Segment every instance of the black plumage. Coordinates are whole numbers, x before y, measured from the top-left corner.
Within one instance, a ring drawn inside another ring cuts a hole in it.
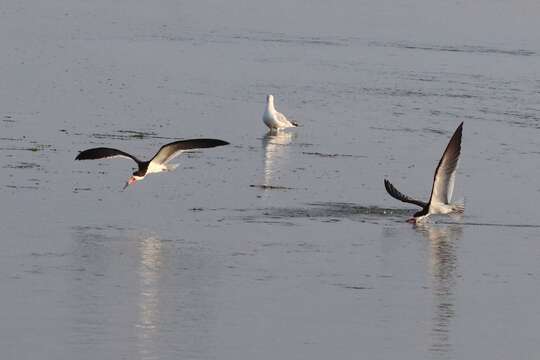
[[[147,173],[150,166],[159,170],[162,167],[168,162],[177,156],[183,151],[192,149],[209,148],[226,145],[230,144],[225,141],[217,139],[204,139],[198,139],[180,140],[163,145],[153,157],[148,161],[143,161],[128,153],[117,149],[104,147],[93,148],[82,151],[76,156],[75,160],[92,160],[114,158],[126,158],[131,159],[137,163],[139,169],[132,175],[138,178],[143,178]]]
[[[432,204],[438,204],[449,205],[452,197],[457,166],[461,150],[461,144],[463,125],[463,121],[455,131],[450,140],[438,164],[434,174],[432,189],[429,201],[427,203],[410,197],[400,192],[386,179],[384,181],[385,188],[389,195],[398,200],[420,206],[422,210],[414,214],[414,217],[424,216],[430,213],[430,208]]]

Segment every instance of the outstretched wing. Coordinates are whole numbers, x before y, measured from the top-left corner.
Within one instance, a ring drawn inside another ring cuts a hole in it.
[[[228,145],[229,143],[225,141],[217,139],[192,139],[188,140],[182,140],[173,142],[162,146],[155,156],[149,161],[158,164],[164,164],[168,162],[180,154],[184,150],[204,148],[210,148],[219,146]]]
[[[93,160],[97,159],[118,158],[126,158],[134,160],[138,164],[141,162],[135,157],[123,151],[111,148],[99,147],[101,148],[93,148],[82,151],[78,154],[75,160]]]
[[[463,121],[458,127],[451,138],[444,152],[435,172],[433,186],[430,201],[434,203],[449,204],[451,201],[454,188],[455,176],[461,149],[461,145]]]
[[[400,192],[386,179],[385,178],[384,182],[387,193],[394,198],[403,202],[410,203],[414,204],[423,208],[427,206],[427,203],[414,199],[405,195]]]

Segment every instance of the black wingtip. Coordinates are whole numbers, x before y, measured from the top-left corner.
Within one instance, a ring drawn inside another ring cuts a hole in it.
[[[199,140],[194,140],[196,146],[205,147],[213,147],[229,145],[230,143],[226,141],[218,139],[197,139]]]
[[[78,152],[80,153],[76,156],[75,160],[90,160],[97,159],[99,158],[98,154],[99,150],[99,148],[94,148],[96,149],[89,149],[81,151]]]
[[[456,129],[454,133],[455,134],[459,134],[460,138],[463,131],[463,128],[464,122],[462,121],[458,127]]]
[[[392,194],[393,190],[393,186],[388,179],[385,178],[384,180],[384,184],[386,191],[390,194]]]
[[[393,197],[394,197],[395,189],[393,185],[391,184],[389,180],[385,178],[384,181],[384,185],[387,192],[387,193]]]
[[[459,142],[461,142],[461,139],[463,131],[463,126],[464,122],[461,122],[459,126],[456,129],[452,137],[451,142],[453,138],[455,138],[459,139]]]

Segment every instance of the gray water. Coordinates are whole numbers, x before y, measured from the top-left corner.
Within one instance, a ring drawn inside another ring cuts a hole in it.
[[[540,112],[539,105],[540,4],[537,0],[454,2],[436,0],[392,1],[197,1],[20,1],[4,2],[0,8],[0,166],[1,238],[0,245],[0,348],[5,359],[329,359],[531,359],[537,354],[540,317],[540,221],[537,210],[540,199]],[[451,134],[461,121],[465,121],[462,154],[454,195],[467,204],[463,219],[437,218],[418,228],[404,222],[416,210],[387,196],[382,179],[389,178],[402,192],[425,199],[429,196],[433,171]],[[230,146],[190,153],[178,159],[180,166],[175,173],[154,175],[121,192],[133,165],[126,160],[74,162],[77,151],[96,146],[116,147],[149,158],[159,146],[176,138],[213,137],[231,141]],[[267,135],[261,117],[266,93],[275,94],[277,107],[303,126],[275,136]]]

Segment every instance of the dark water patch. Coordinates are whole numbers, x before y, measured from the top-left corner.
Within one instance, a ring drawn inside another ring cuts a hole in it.
[[[4,137],[0,137],[0,141],[23,141],[25,140],[24,137],[20,138],[14,138]]]
[[[271,185],[260,184],[260,185],[253,184],[249,186],[252,188],[257,188],[265,190],[291,190],[295,188],[287,187],[283,186]]]
[[[146,137],[155,137],[158,135],[154,132],[145,132],[141,131],[125,130],[119,130],[117,132],[120,134],[122,134],[133,138],[137,138],[142,139]]]
[[[94,171],[86,170],[72,170],[73,173],[84,174],[92,174],[96,173]],[[97,173],[101,175],[105,175],[109,173],[108,172],[101,170],[97,171]]]
[[[6,188],[21,190],[38,190],[39,188],[38,186],[30,185],[5,185]]]
[[[345,154],[336,154],[338,153],[332,154],[317,152],[305,152],[305,151],[301,153],[305,155],[311,155],[320,157],[325,158],[347,157],[354,158],[366,158],[366,156],[359,155]]]
[[[81,233],[88,233],[114,230],[115,231],[120,231],[122,232],[128,230],[133,230],[133,229],[120,226],[116,225],[109,224],[107,225],[84,225],[72,226],[71,228],[75,231]]]
[[[292,222],[279,219],[274,220],[261,218],[253,217],[247,217],[242,220],[246,223],[253,224],[263,224],[272,225],[293,226],[297,226],[297,224]]]
[[[191,36],[184,36],[168,34],[152,34],[150,35],[138,35],[130,40],[135,41],[156,41],[156,40],[176,42],[200,42],[205,38],[199,38]]]
[[[417,44],[405,41],[393,42],[385,42],[371,41],[368,46],[386,47],[390,47],[403,49],[418,50],[445,52],[468,53],[476,54],[499,55],[526,56],[530,56],[537,55],[535,51],[524,49],[508,49],[491,47],[467,45],[444,45],[422,44]]]
[[[89,136],[95,139],[107,139],[122,140],[143,139],[152,136],[152,135],[140,133],[136,134],[107,134],[97,133],[93,133]]]
[[[46,252],[32,252],[30,255],[33,257],[64,257],[71,254],[67,253]]]
[[[255,253],[239,252],[233,252],[229,255],[233,257],[240,256],[254,256],[255,254]]]
[[[409,72],[405,74],[398,74],[400,77],[405,79],[418,81],[425,82],[440,82],[440,75],[429,74],[412,72]]]
[[[88,187],[86,188],[81,188],[77,187],[75,188],[74,188],[72,192],[76,194],[82,192],[86,191],[90,191],[93,189]]]
[[[371,126],[370,129],[391,132],[395,132],[416,133],[420,133],[418,132],[427,133],[431,133],[439,135],[444,135],[451,134],[451,132],[444,130],[432,128],[427,128],[429,127],[419,129],[407,128],[408,127],[395,128],[377,127]]]
[[[478,111],[484,114],[488,115],[492,115],[500,117],[500,121],[513,125],[524,127],[529,127],[540,128],[540,116],[538,110],[522,111],[511,111],[507,110],[501,111],[495,110],[491,108],[483,108]]]
[[[34,169],[41,168],[41,166],[39,164],[35,163],[24,162],[20,162],[16,164],[9,164],[5,166],[4,167],[4,168],[17,169]]]
[[[299,36],[295,37],[281,33],[272,34],[274,33],[253,33],[248,35],[243,34],[233,35],[227,38],[235,40],[240,40],[253,42],[272,43],[282,44],[303,45],[335,46],[347,46],[348,44],[345,39],[334,38],[330,38]]]
[[[183,94],[195,96],[199,97],[202,96],[210,96],[207,93],[194,91],[187,90],[182,92]]]
[[[449,134],[450,132],[438,129],[428,128],[423,128],[422,131],[425,132],[432,133],[440,135]]]
[[[41,144],[37,144],[29,146],[21,147],[14,146],[4,147],[0,148],[0,150],[9,151],[29,151],[33,152],[50,151],[55,151],[57,150],[51,146],[53,145]],[[15,139],[12,141],[22,141],[24,140]]]
[[[338,284],[334,284],[332,285],[337,286],[345,289],[356,290],[372,290],[373,288],[373,287],[361,285],[351,285],[339,283]]]
[[[308,148],[314,146],[314,144],[312,143],[296,143],[297,146],[301,148]]]
[[[35,142],[31,142],[34,144],[30,147],[26,149],[29,151],[35,152],[44,151],[56,151],[56,150],[52,145],[46,144],[40,144]]]
[[[331,217],[337,217],[337,215],[356,215],[385,216],[401,216],[410,214],[412,210],[405,209],[387,208],[383,208],[376,206],[364,206],[352,203],[316,202],[318,203],[310,203],[306,205],[312,206],[312,209],[316,209],[323,214],[335,214]]]
[[[271,43],[301,46],[348,46],[347,40],[343,38],[337,38],[329,37],[325,38],[316,36],[293,36],[282,33],[253,32],[244,34],[223,34],[211,33],[192,35],[184,35],[180,36],[175,34],[161,34],[138,36],[135,40],[149,41],[158,40],[176,42],[189,42],[194,44],[215,43],[252,42],[263,43]]]
[[[160,136],[155,132],[151,132],[128,130],[118,130],[111,133],[96,133],[88,134],[76,133],[73,135],[86,135],[91,138],[98,139],[107,139],[120,140],[127,141],[137,139],[161,139],[172,140],[177,138],[166,137]]]
[[[336,223],[341,221],[341,219],[333,218],[329,218],[331,219],[322,220],[322,222],[329,223]]]
[[[382,88],[368,88],[364,87],[362,90],[366,93],[378,96],[405,97],[441,97],[446,98],[469,99],[478,98],[478,96],[470,94],[464,93],[448,92],[446,91],[442,92],[438,92],[428,91],[420,89],[410,89],[388,88],[390,87]]]
[[[343,219],[365,222],[372,221],[382,218],[403,218],[412,214],[413,210],[390,208],[383,208],[375,206],[364,206],[352,203],[342,203],[325,202],[321,203],[309,203],[302,207],[276,207],[253,209],[239,209],[238,211],[249,213],[241,218],[245,222],[268,223],[276,223],[283,224],[285,220],[289,225],[291,219],[313,219],[319,221],[333,223],[339,222]]]
[[[404,127],[400,128],[394,128],[378,127],[370,126],[370,129],[377,130],[392,132],[399,132],[414,133],[419,131],[420,130],[409,128]]]

